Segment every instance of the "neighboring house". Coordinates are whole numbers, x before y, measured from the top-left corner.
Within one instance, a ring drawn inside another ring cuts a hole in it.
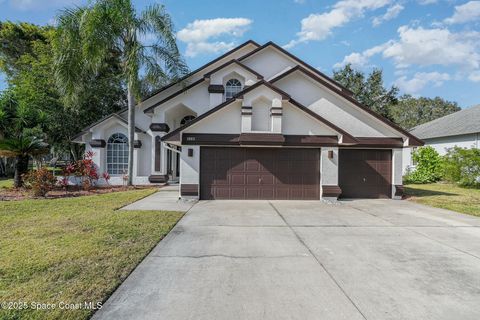
[[[476,106],[461,110],[451,114],[420,125],[412,129],[410,133],[424,141],[426,145],[432,146],[441,155],[445,155],[448,149],[457,146],[463,148],[480,148],[480,105]],[[410,168],[414,167],[411,155],[415,148],[410,149],[405,149],[403,158],[404,166],[404,174]]]
[[[386,198],[400,198],[402,191],[402,148],[423,145],[421,140],[358,103],[350,91],[272,42],[261,45],[248,41],[191,73],[180,82],[171,84],[146,97],[136,106],[136,123],[134,165],[134,184],[141,184],[179,181],[181,197],[207,199],[312,199],[345,197]],[[88,127],[76,137],[75,141],[86,144],[86,148],[95,152],[94,160],[101,172],[108,171],[112,177],[111,183],[120,184],[127,167],[127,126],[124,111],[108,117]]]

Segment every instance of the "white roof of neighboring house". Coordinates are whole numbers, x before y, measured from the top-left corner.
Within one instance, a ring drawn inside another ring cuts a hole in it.
[[[466,109],[461,110],[451,114],[420,125],[414,128],[410,131],[413,135],[421,139],[425,139],[441,137],[476,133],[480,132],[480,104]]]

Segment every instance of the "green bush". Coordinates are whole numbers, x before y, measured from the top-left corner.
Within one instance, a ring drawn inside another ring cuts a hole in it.
[[[430,146],[420,148],[413,153],[412,158],[416,165],[414,170],[407,173],[404,177],[404,183],[411,183],[422,184],[436,182],[442,179],[442,158],[434,148]]]
[[[448,152],[444,158],[443,170],[445,179],[452,182],[455,182],[462,186],[471,186],[480,187],[480,149],[476,148],[470,149],[466,149],[455,147],[448,150]]]

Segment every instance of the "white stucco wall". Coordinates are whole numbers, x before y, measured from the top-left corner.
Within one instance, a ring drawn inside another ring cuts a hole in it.
[[[241,132],[241,102],[238,101],[227,106],[208,117],[184,130],[185,133],[219,133],[232,134]]]
[[[333,93],[301,72],[296,72],[276,82],[275,85],[281,89],[287,92],[296,100],[302,104],[323,117],[327,120],[355,136],[364,137],[403,137],[403,135],[386,125],[382,122],[371,115],[355,106],[350,102],[343,98]]]
[[[180,184],[199,184],[200,159],[200,146],[183,146],[180,159]],[[193,149],[193,156],[191,157],[188,156],[188,149]]]
[[[242,63],[264,76],[267,80],[273,76],[283,71],[295,66],[296,64],[292,59],[279,52],[273,48],[265,48],[265,49],[253,55],[242,61]]]
[[[338,186],[338,164],[339,166],[338,147],[323,147],[321,150],[321,185],[327,185]],[[328,152],[333,150],[333,158],[331,159],[328,158]]]
[[[320,122],[291,104],[286,102],[283,103],[282,128],[282,133],[289,135],[336,135],[339,134],[326,125]]]

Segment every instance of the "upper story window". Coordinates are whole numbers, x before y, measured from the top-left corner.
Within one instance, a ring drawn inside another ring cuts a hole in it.
[[[182,126],[186,124],[196,118],[194,117],[196,116],[190,115],[186,115],[188,116],[183,117],[180,123],[181,127]]]
[[[126,174],[128,167],[128,138],[124,134],[120,133],[115,133],[108,139],[107,146],[107,172],[113,175],[122,174]]]
[[[242,85],[240,81],[236,79],[231,79],[227,81],[225,87],[225,96],[227,100],[231,98],[241,91],[242,89]]]

